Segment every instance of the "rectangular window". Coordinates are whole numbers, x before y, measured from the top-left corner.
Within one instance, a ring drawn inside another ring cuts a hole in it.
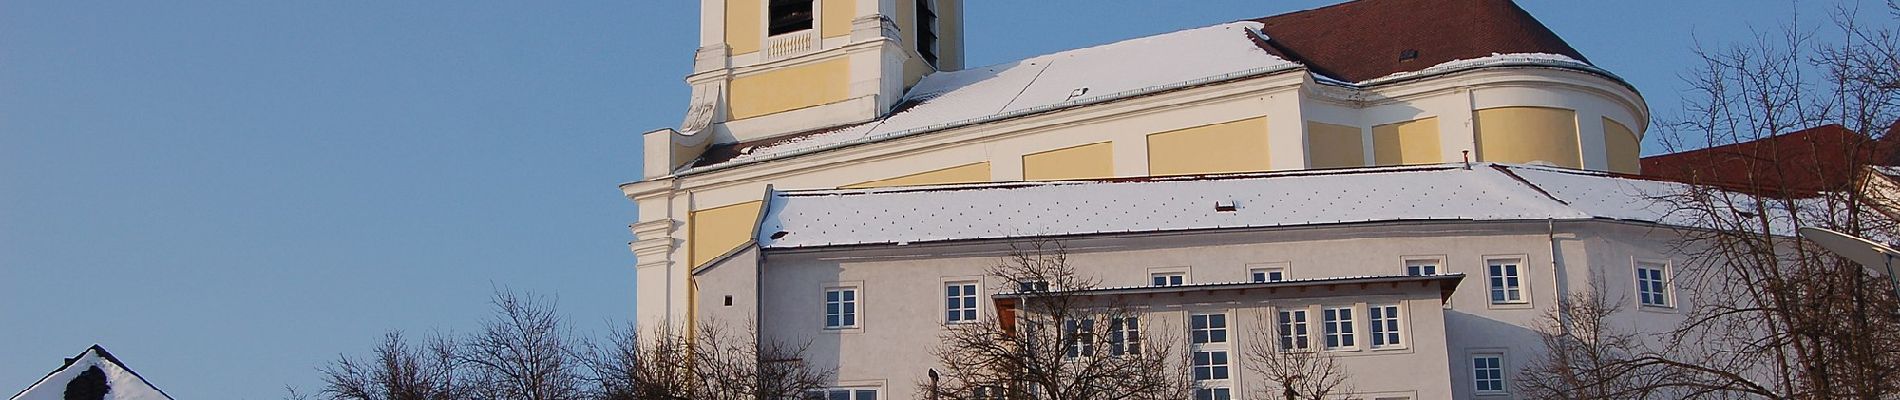
[[[1353,308],[1349,307],[1341,308],[1327,308],[1322,310],[1322,315],[1325,338],[1325,348],[1329,350],[1346,349],[1356,347],[1354,328]]]
[[[1252,282],[1277,282],[1286,280],[1285,269],[1280,267],[1269,267],[1267,268],[1255,268],[1250,270],[1250,277]]]
[[[1157,273],[1151,274],[1151,286],[1180,286],[1185,284],[1185,273],[1173,272],[1167,273]]]
[[[1278,312],[1277,325],[1280,347],[1281,351],[1298,351],[1310,348],[1308,325],[1307,310],[1301,309],[1283,309]]]
[[[806,400],[878,400],[878,389],[860,388],[835,388],[833,389],[824,389],[814,390],[807,393]]]
[[[768,35],[777,35],[805,30],[812,28],[814,19],[813,0],[769,0]]]
[[[977,284],[973,282],[953,282],[946,284],[945,317],[945,323],[964,323],[977,321],[978,315],[978,307]]]
[[[1641,305],[1648,306],[1667,307],[1671,306],[1666,268],[1665,264],[1651,263],[1638,263],[1635,270],[1638,296]]]
[[[1006,400],[1006,393],[1003,387],[997,386],[977,386],[973,391],[971,398],[977,400]]]
[[[1195,400],[1231,400],[1231,389],[1223,387],[1211,387],[1207,388],[1199,388],[1195,390]]]
[[[1472,357],[1472,373],[1474,385],[1474,391],[1483,394],[1496,394],[1505,392],[1505,384],[1503,375],[1502,354],[1479,354]]]
[[[1190,316],[1190,330],[1193,344],[1227,343],[1227,325],[1226,314],[1195,314]]]
[[[1369,320],[1371,328],[1371,339],[1373,348],[1385,348],[1402,346],[1400,331],[1399,307],[1395,305],[1376,305],[1368,307]]]
[[[1193,351],[1192,374],[1196,381],[1220,380],[1229,379],[1230,373],[1229,367],[1228,352],[1223,350],[1216,350],[1212,351]]]
[[[916,0],[917,22],[917,50],[923,60],[933,66],[938,65],[938,48],[937,23],[938,18],[932,0]]]
[[[1522,292],[1521,271],[1518,259],[1497,259],[1488,261],[1488,279],[1491,304],[1509,304],[1525,302]]]
[[[834,288],[825,290],[825,328],[832,329],[854,328],[858,326],[857,313],[857,290],[853,288]]]
[[[1045,293],[1051,291],[1048,282],[1044,281],[1026,281],[1024,282],[1019,282],[1018,293]]]
[[[1140,354],[1140,326],[1138,317],[1126,317],[1111,319],[1109,330],[1109,355],[1118,356],[1126,354]]]
[[[1438,274],[1438,269],[1439,261],[1435,260],[1407,260],[1405,263],[1406,275],[1411,276],[1429,276]]]
[[[1090,357],[1095,356],[1095,347],[1093,325],[1094,320],[1090,319],[1065,321],[1066,353],[1067,358]]]

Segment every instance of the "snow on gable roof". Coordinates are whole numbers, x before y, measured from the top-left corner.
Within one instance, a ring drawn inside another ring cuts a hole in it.
[[[99,345],[94,345],[84,352],[67,361],[65,365],[53,371],[31,386],[9,399],[14,400],[63,400],[68,398],[68,392],[104,393],[104,400],[171,400],[172,398],[156,388],[122,363]]]
[[[742,144],[734,156],[703,159],[690,171],[701,170],[922,133],[947,127],[1012,117],[1085,104],[1105,102],[1157,91],[1299,68],[1298,64],[1273,56],[1254,42],[1261,23],[1241,21],[1139,38],[1094,47],[1064,51],[1003,64],[930,74],[922,79],[901,101],[910,105],[878,121],[757,144]]]
[[[1507,171],[1522,168],[1478,164],[1470,169],[1449,165],[1284,172],[1216,177],[1164,178],[1128,181],[1014,183],[882,189],[775,192],[757,238],[763,248],[792,248],[837,245],[910,243],[956,240],[1290,226],[1345,223],[1418,220],[1640,219],[1651,214],[1617,214],[1611,202],[1566,190],[1549,194]],[[1577,191],[1622,190],[1619,182],[1598,182],[1592,185],[1571,184]],[[1565,204],[1551,196],[1572,196],[1588,207]],[[1233,204],[1233,211],[1218,210],[1216,204]],[[1606,176],[1577,175],[1589,179],[1617,179]],[[1553,182],[1565,178],[1538,176]]]

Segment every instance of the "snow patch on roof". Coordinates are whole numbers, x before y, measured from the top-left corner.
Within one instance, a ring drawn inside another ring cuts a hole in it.
[[[877,121],[759,146],[723,163],[696,168],[701,169],[788,156],[841,146],[905,136],[961,125],[1085,104],[1104,102],[1167,89],[1294,68],[1300,66],[1265,52],[1252,41],[1262,24],[1251,21],[1242,21],[1133,39],[1100,46],[1064,51],[1004,64],[929,74],[910,90],[903,102],[914,102],[913,106]]]
[[[1590,70],[1610,76],[1616,76],[1606,71],[1566,55],[1546,53],[1511,53],[1507,54],[1493,53],[1489,56],[1471,59],[1452,60],[1429,67],[1413,71],[1400,72],[1354,83],[1358,86],[1369,86],[1426,76],[1443,74],[1471,69],[1502,66],[1550,66],[1576,68]],[[1340,80],[1328,78],[1328,80],[1336,82]]]
[[[1597,218],[1599,209],[1569,206],[1500,170],[1482,164],[1469,170],[1452,165],[1264,174],[1214,178],[1127,181],[1027,183],[1007,186],[916,188],[879,191],[811,191],[774,194],[757,238],[763,248],[789,248],[861,244],[886,244],[1071,235],[1269,227],[1389,221],[1466,221]],[[1222,211],[1216,204],[1235,204],[1233,211]],[[1598,186],[1577,185],[1584,190],[1600,190]],[[1636,219],[1643,215],[1611,215]]]

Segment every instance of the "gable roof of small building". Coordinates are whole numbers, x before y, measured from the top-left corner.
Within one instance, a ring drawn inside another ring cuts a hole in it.
[[[1349,87],[1370,86],[1427,76],[1494,67],[1535,67],[1577,70],[1597,74],[1621,83],[1621,79],[1588,63],[1583,56],[1509,0],[1434,1],[1426,0],[1359,0],[1328,7],[1180,31],[1048,54],[1009,63],[929,74],[908,91],[893,111],[871,122],[838,127],[819,127],[807,132],[745,142],[713,144],[695,161],[676,172],[682,175],[990,122],[1218,83],[1304,69],[1324,83]],[[1400,53],[1415,49],[1417,58],[1401,60]]]
[[[763,249],[784,249],[858,245],[928,243],[967,240],[1036,238],[1112,234],[1282,227],[1411,221],[1611,220],[1693,227],[1694,217],[1671,206],[1666,197],[1682,193],[1686,184],[1606,173],[1535,166],[1476,163],[1467,168],[1458,164],[1082,181],[991,183],[870,189],[785,191],[771,193],[756,239]]]
[[[77,392],[95,395],[103,393],[104,400],[172,400],[170,396],[155,387],[99,345],[95,344],[76,356],[66,359],[64,364],[24,390],[13,396],[9,400],[63,400],[74,397],[68,395]]]

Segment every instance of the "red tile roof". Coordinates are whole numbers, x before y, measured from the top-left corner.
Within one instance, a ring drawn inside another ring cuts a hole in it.
[[[1756,140],[1643,158],[1641,162],[1643,175],[1680,182],[1720,186],[1762,195],[1804,197],[1823,191],[1846,189],[1865,165],[1893,165],[1900,145],[1900,123],[1892,127],[1880,141],[1838,125],[1831,124]]]
[[[1485,57],[1497,53],[1541,53],[1558,54],[1588,62],[1578,51],[1510,0],[1358,0],[1326,7],[1256,19],[1265,25],[1268,51],[1287,59],[1305,64],[1313,71],[1336,79],[1359,82],[1401,72],[1415,71],[1450,61]]]

